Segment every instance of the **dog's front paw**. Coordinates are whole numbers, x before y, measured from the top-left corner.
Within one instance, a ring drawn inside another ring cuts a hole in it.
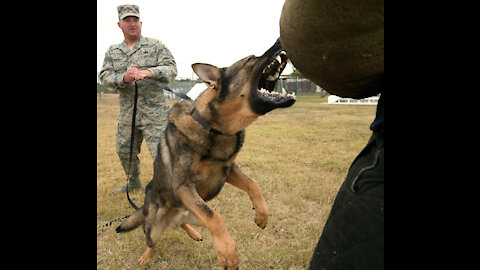
[[[214,245],[217,252],[218,259],[221,266],[225,269],[231,270],[238,269],[238,249],[236,244],[232,238],[229,236],[222,239],[214,239]]]
[[[266,206],[262,206],[264,207],[256,207],[254,208],[256,212],[255,221],[256,225],[263,229],[267,226],[269,213],[268,214],[268,210]]]
[[[263,229],[267,226],[268,220],[268,213],[267,215],[263,214],[259,215],[257,212],[255,219],[255,223],[262,229]]]

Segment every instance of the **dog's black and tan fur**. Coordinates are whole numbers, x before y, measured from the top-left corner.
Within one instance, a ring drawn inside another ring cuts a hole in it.
[[[181,226],[192,239],[199,241],[203,237],[189,225],[206,226],[212,237],[220,264],[227,269],[238,269],[238,252],[236,244],[230,235],[221,216],[207,205],[206,201],[213,199],[220,191],[226,182],[247,192],[253,204],[256,214],[255,223],[264,229],[268,221],[268,210],[261,191],[256,183],[244,175],[234,161],[244,142],[245,128],[260,116],[276,108],[292,106],[295,101],[294,95],[273,93],[258,90],[262,88],[272,91],[279,76],[286,64],[287,57],[278,40],[262,57],[249,56],[226,68],[220,68],[207,64],[192,64],[193,71],[209,86],[194,102],[184,100],[174,105],[169,114],[169,121],[165,130],[161,135],[157,158],[154,162],[154,179],[147,185],[144,205],[118,227],[117,232],[129,231],[142,225],[146,236],[147,249],[138,262],[143,263],[151,259],[153,250],[163,231],[168,227]]]

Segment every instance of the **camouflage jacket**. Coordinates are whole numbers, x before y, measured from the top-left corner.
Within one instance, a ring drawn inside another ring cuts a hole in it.
[[[123,83],[123,74],[126,72],[127,68],[137,64],[139,70],[143,70],[148,69],[152,74],[152,80],[162,83],[168,83],[174,80],[177,74],[176,64],[173,56],[164,44],[158,40],[141,36],[132,49],[129,49],[125,41],[119,44],[110,46],[106,53],[103,65],[99,75],[99,79],[104,87],[112,89],[117,88],[119,93],[119,101],[120,105],[118,119],[118,124],[130,124],[132,119],[135,83]],[[163,89],[146,80],[137,81],[138,93],[136,123],[143,124],[157,123],[166,119],[167,113],[169,108],[163,94]]]

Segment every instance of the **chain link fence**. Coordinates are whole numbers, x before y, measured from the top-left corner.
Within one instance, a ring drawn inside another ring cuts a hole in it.
[[[327,92],[313,82],[305,78],[291,77],[280,77],[276,85],[274,90],[281,93],[283,88],[287,93],[295,92],[296,95],[310,95],[315,94],[323,96],[327,94]],[[179,92],[188,93],[192,87],[199,83],[204,83],[199,80],[193,81],[189,80],[187,81],[175,81],[167,85],[173,90]],[[112,97],[109,95],[105,95],[105,90],[101,85],[97,83],[97,102],[101,103],[105,101],[107,96]],[[170,99],[178,99],[172,92],[164,91],[165,96]],[[113,92],[108,94],[118,94],[118,91]]]

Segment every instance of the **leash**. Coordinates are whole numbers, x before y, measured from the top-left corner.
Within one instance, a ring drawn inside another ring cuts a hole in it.
[[[145,78],[144,81],[146,81],[159,87],[174,94],[178,97],[182,99],[188,100],[189,101],[193,101],[192,99],[185,94],[180,92],[177,92],[171,89],[165,84],[161,84],[151,79],[147,78]]]
[[[137,108],[138,92],[138,87],[136,82],[135,80],[135,85],[134,102],[132,119],[131,128],[130,150],[129,159],[129,163],[127,173],[127,179],[126,192],[128,201],[132,207],[136,210],[140,209],[133,202],[130,198],[128,189],[128,185],[129,181],[128,180],[130,176],[130,172],[132,159],[133,149],[134,140],[135,128],[136,112]],[[131,215],[126,215],[128,216],[121,217],[110,221],[101,226],[97,227],[97,229],[105,228],[106,227],[111,226],[112,223],[128,218]]]
[[[130,176],[130,172],[133,152],[134,139],[135,131],[135,124],[137,107],[138,93],[138,88],[136,80],[135,82],[135,86],[134,103],[132,119],[131,131],[130,148],[129,161],[129,165],[127,175],[127,182],[126,189],[127,199],[130,204],[135,210],[139,210],[139,207],[135,205],[131,199],[130,199],[128,187],[128,180]],[[186,95],[186,94],[174,91],[167,86],[166,84],[162,84],[155,82],[155,81],[148,78],[145,78],[144,80],[157,86],[167,91],[171,92],[180,98],[183,99],[187,100],[192,101],[192,99]]]
[[[131,127],[130,151],[129,158],[129,165],[127,175],[127,179],[126,192],[128,201],[132,207],[136,210],[140,209],[138,208],[140,207],[136,206],[130,198],[129,194],[128,185],[128,180],[130,176],[131,165],[132,159],[133,149],[135,130],[136,110],[137,110],[138,90],[137,82],[135,81],[134,105],[133,109],[133,113]]]
[[[140,208],[134,204],[129,195],[128,186],[128,178],[130,177],[130,173],[133,151],[134,140],[135,130],[135,124],[137,107],[138,93],[138,86],[136,80],[135,82],[134,105],[133,109],[131,131],[130,147],[129,162],[127,174],[127,182],[126,189],[127,199],[130,204],[136,211]],[[184,93],[174,91],[165,84],[161,84],[154,81],[148,78],[145,78],[144,81],[146,81],[174,94],[178,97],[190,101],[194,101]],[[120,221],[129,217],[131,215],[127,215],[110,221],[101,226],[97,227],[97,229],[105,228],[106,227],[111,226],[112,223]]]
[[[97,229],[100,229],[111,226],[112,224],[112,223],[120,221],[129,217],[131,215],[126,215],[128,216],[121,217],[110,221],[100,226],[97,226]]]

